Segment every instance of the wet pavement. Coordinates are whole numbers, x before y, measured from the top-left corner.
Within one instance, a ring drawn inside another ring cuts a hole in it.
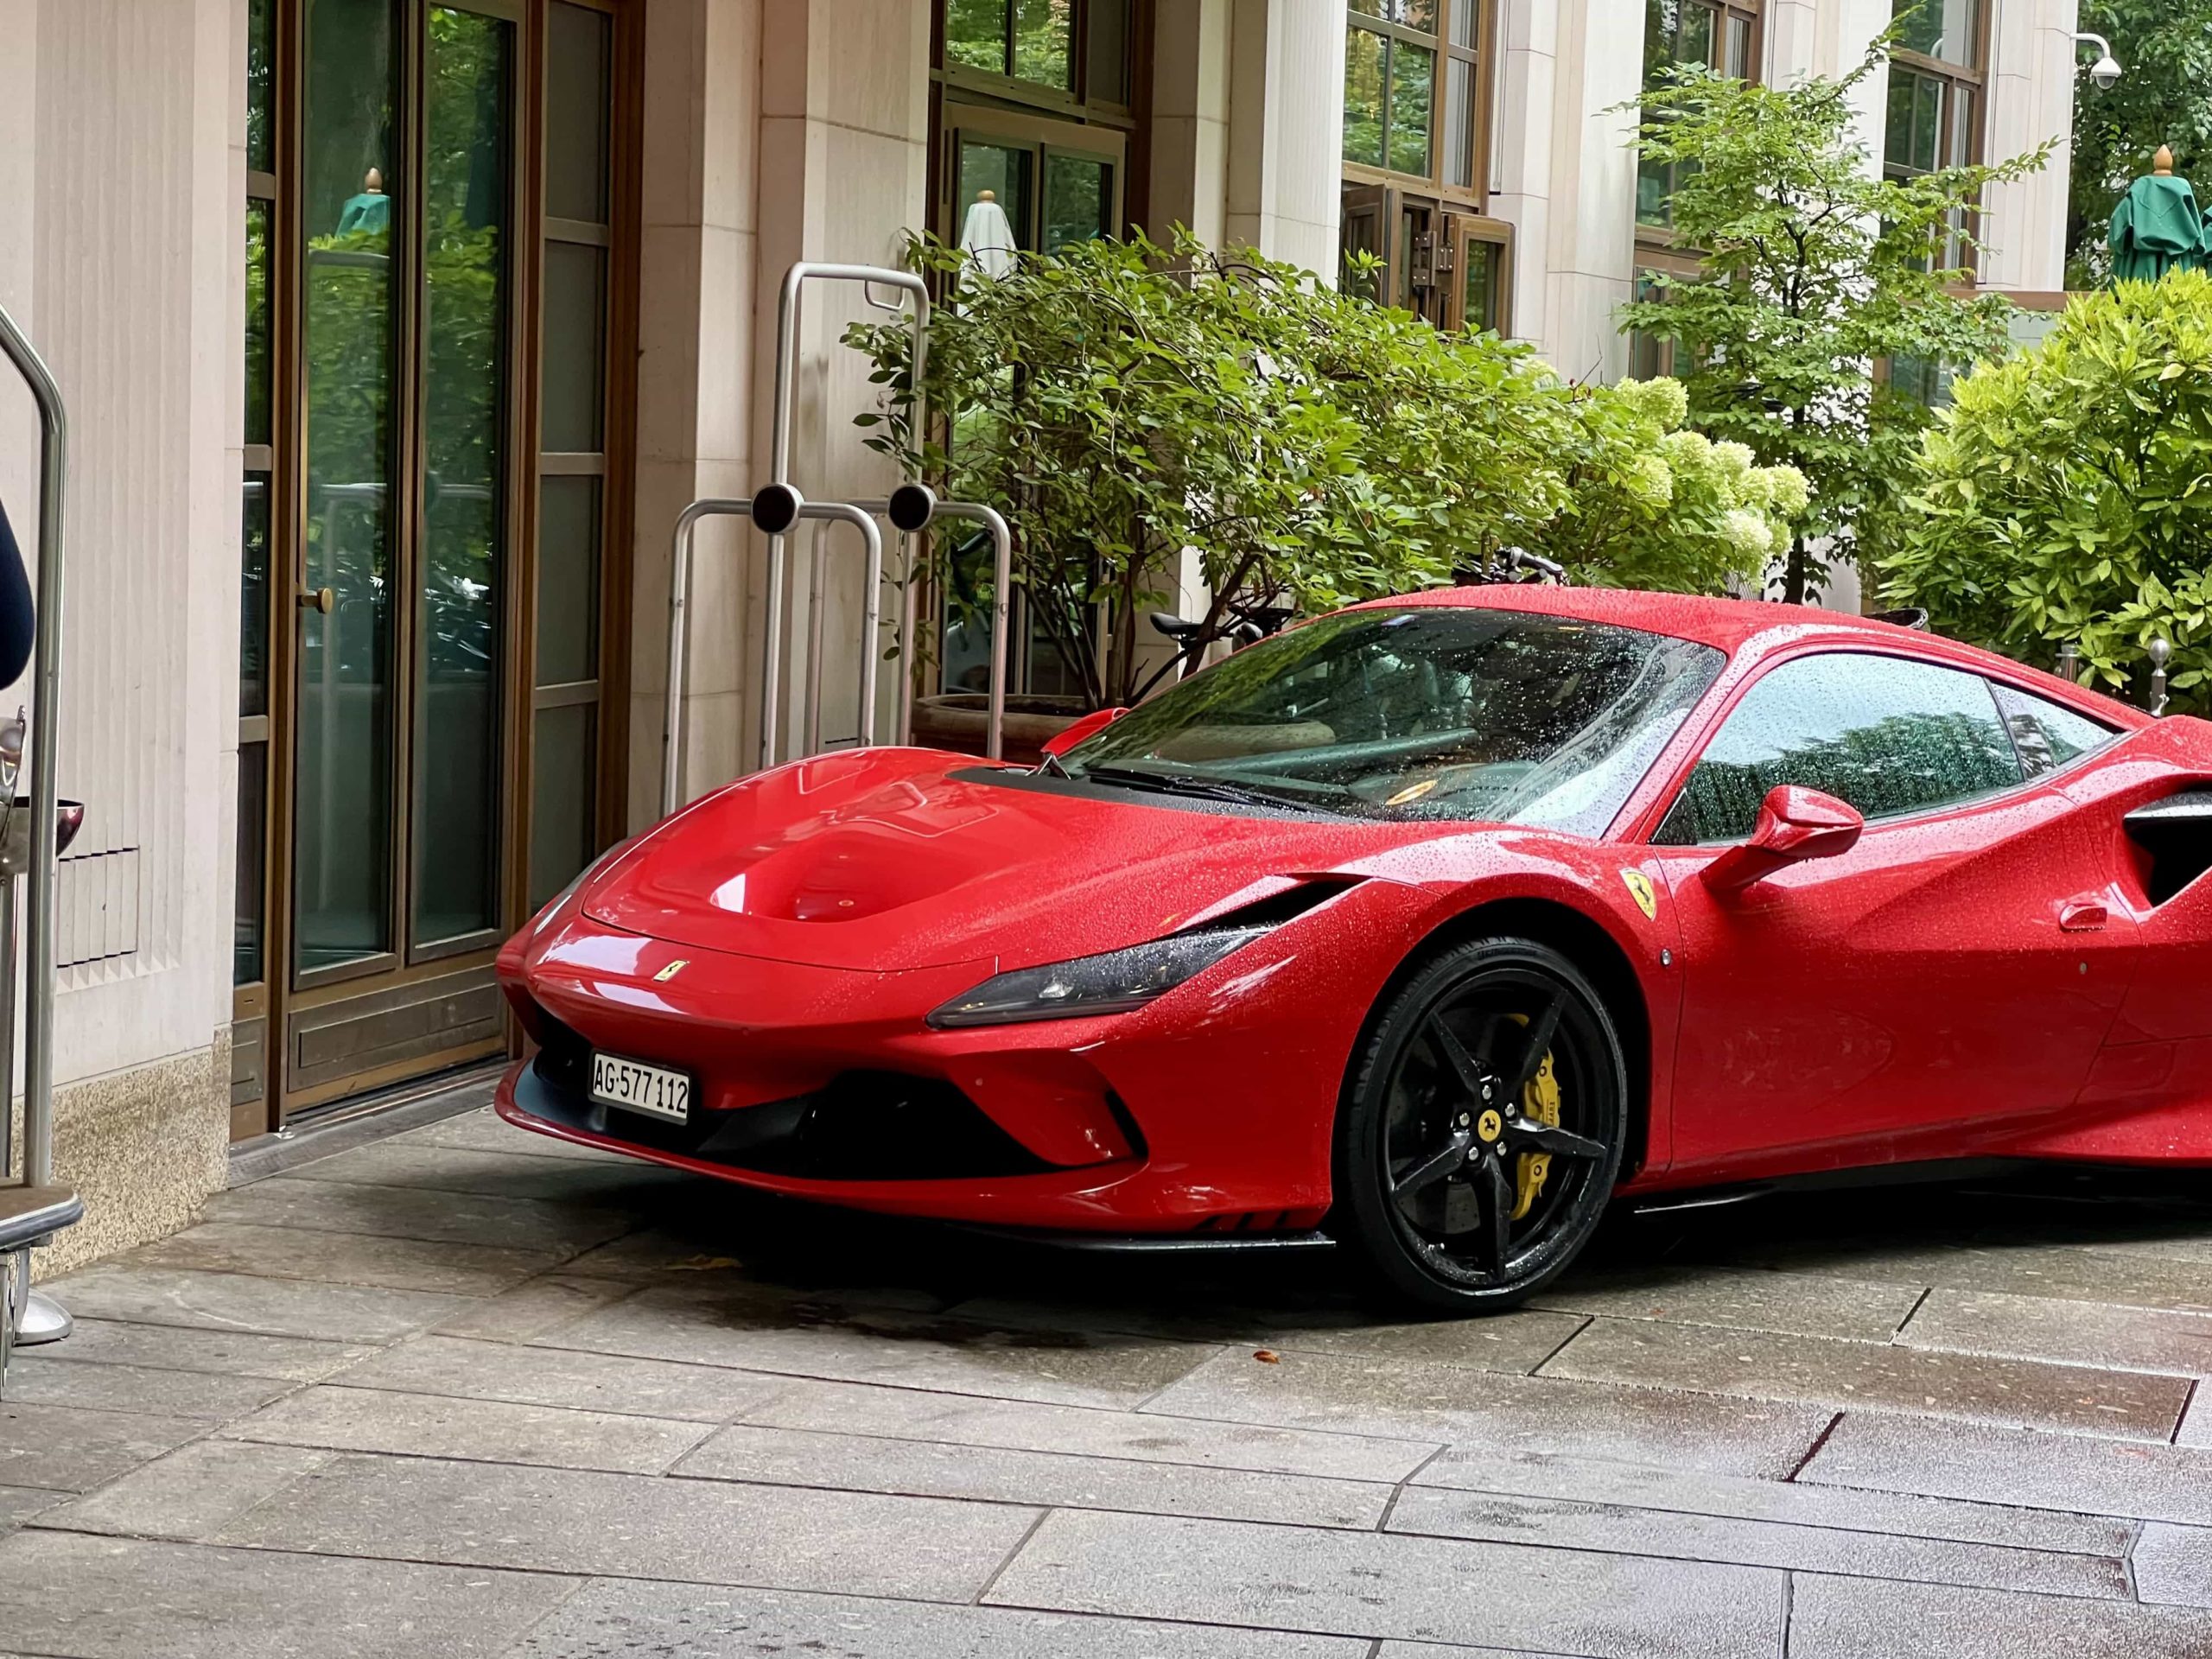
[[[1491,1320],[1409,1323],[1363,1308],[1327,1256],[1173,1262],[1085,1258],[784,1205],[513,1132],[482,1109],[480,1084],[454,1096],[455,1116],[296,1166],[221,1195],[192,1230],[55,1282],[79,1333],[17,1358],[0,1412],[0,1649],[9,1655],[160,1659],[818,1655],[836,1659],[1065,1655],[1131,1659],[1445,1659],[1459,1653],[1853,1659],[2212,1655],[2212,1178],[2088,1172],[1818,1195],[1613,1223],[1573,1274],[1528,1310]]]

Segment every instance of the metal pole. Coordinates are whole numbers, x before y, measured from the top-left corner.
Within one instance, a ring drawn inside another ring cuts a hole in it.
[[[787,269],[780,287],[771,436],[771,484],[790,484],[791,416],[803,287],[810,280],[860,282],[865,289],[879,285],[899,289],[912,296],[914,339],[911,402],[912,430],[918,436],[925,431],[926,402],[923,389],[925,372],[930,302],[926,282],[917,273],[864,265],[798,261]],[[774,766],[782,663],[779,620],[785,564],[783,535],[769,537],[770,629],[765,650],[760,766],[764,770]]]
[[[662,796],[663,817],[672,814],[682,802],[681,764],[689,589],[691,571],[693,532],[698,519],[712,516],[752,517],[753,501],[732,498],[709,498],[693,502],[680,513],[673,537]],[[801,519],[850,523],[861,531],[867,559],[868,596],[863,617],[870,644],[862,662],[861,742],[874,742],[874,703],[877,679],[874,638],[880,624],[881,537],[871,515],[849,504],[806,502],[798,509]],[[778,658],[772,652],[765,657],[763,770],[776,764],[773,720]],[[768,637],[772,642],[781,632],[784,610],[782,586],[772,575],[767,617]]]
[[[1005,518],[995,509],[982,503],[939,502],[936,515],[982,524],[991,531],[995,550],[992,642],[986,754],[991,760],[1003,759],[1003,730],[1008,663],[1011,570],[1011,533]]]
[[[880,594],[883,565],[883,541],[874,515],[850,502],[806,503],[802,516],[852,524],[861,535],[865,561],[858,742],[861,747],[874,746],[881,612]],[[821,602],[827,585],[823,576],[826,554],[818,543],[815,550],[816,626],[812,630],[815,646],[814,661],[810,664],[810,688],[806,717],[810,753],[819,753]]]
[[[54,935],[54,885],[57,855],[58,741],[63,589],[64,508],[67,476],[67,417],[60,393],[48,369],[3,309],[0,309],[0,344],[30,387],[40,410],[42,435],[31,753],[34,763],[26,963],[25,1179],[33,1187],[52,1184]]]
[[[824,644],[827,569],[823,533],[817,528],[810,538],[809,555],[810,598],[804,729],[804,752],[810,755],[821,753],[821,711]]]

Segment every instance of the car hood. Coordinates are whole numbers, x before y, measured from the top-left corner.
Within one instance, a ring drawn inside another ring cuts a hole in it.
[[[1133,944],[1282,888],[1299,876],[1342,871],[1407,843],[1465,831],[1468,825],[1369,823],[1306,815],[1243,816],[1109,788],[1060,785],[960,756],[916,749],[874,748],[822,756],[756,775],[702,799],[645,835],[592,880],[582,896],[587,913],[612,926],[702,949],[833,968],[887,972],[996,957],[1004,969]]]

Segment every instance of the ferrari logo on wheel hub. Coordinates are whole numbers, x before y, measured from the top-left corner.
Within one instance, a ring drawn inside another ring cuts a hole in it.
[[[1485,1143],[1496,1141],[1502,1132],[1503,1119],[1496,1109],[1486,1109],[1481,1115],[1476,1125],[1478,1135]]]

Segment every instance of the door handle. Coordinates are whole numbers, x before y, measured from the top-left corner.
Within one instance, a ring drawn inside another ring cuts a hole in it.
[[[2100,899],[2077,899],[2065,903],[2060,907],[2059,924],[2060,931],[2073,932],[2101,931],[2107,925],[2109,915],[2107,905]]]
[[[297,596],[297,604],[302,610],[312,610],[325,615],[331,613],[334,605],[334,590],[327,586],[319,588],[302,591]]]

